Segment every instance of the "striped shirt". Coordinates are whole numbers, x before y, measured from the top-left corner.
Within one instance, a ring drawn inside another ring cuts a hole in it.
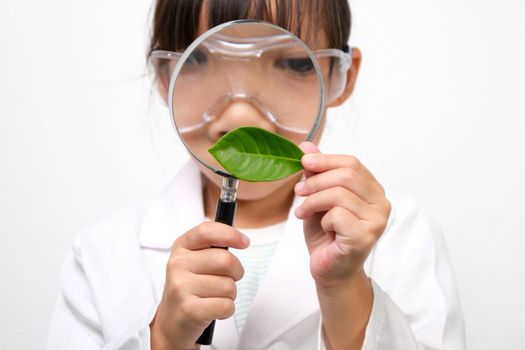
[[[234,316],[238,334],[241,334],[249,312],[250,308],[258,289],[262,282],[272,259],[273,254],[284,231],[286,221],[280,223],[261,228],[251,229],[240,229],[240,231],[249,237],[251,242],[250,247],[243,250],[229,249],[240,261],[244,268],[245,272],[244,276],[237,284],[237,297],[235,301],[236,310]]]

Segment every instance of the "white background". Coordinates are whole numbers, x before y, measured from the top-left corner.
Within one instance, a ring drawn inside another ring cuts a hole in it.
[[[525,285],[525,213],[525,67],[525,3],[521,0],[355,0],[352,43],[362,48],[364,59],[355,97],[334,115],[338,132],[331,134],[340,141],[324,144],[327,151],[351,152],[359,157],[387,187],[413,194],[429,209],[444,230],[455,269],[466,319],[469,349],[519,349],[525,342]],[[58,291],[58,272],[73,235],[82,228],[130,203],[148,199],[166,183],[183,158],[168,126],[166,114],[152,93],[144,63],[150,1],[139,1],[12,1],[0,3],[0,284],[0,349],[43,349],[49,320]]]

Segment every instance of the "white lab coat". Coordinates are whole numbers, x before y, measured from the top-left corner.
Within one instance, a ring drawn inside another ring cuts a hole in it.
[[[112,349],[127,350],[150,349],[149,326],[161,297],[165,278],[165,268],[172,243],[178,236],[203,221],[202,192],[200,173],[192,163],[184,167],[162,194],[147,209],[135,208],[122,211],[77,235],[72,248],[64,263],[61,275],[61,294],[56,307],[50,329],[48,348],[53,350]],[[442,234],[415,201],[405,196],[389,194],[392,210],[386,230],[365,263],[365,270],[373,283],[374,300],[363,349],[392,350],[433,349],[465,349],[464,326],[455,283]],[[201,349],[229,350],[238,349],[306,350],[324,348],[319,309],[314,283],[309,271],[309,257],[302,232],[302,222],[291,214],[282,239],[278,246],[264,281],[254,300],[241,336],[237,334],[234,318],[217,322],[212,346]],[[297,207],[301,199],[296,198],[292,206]]]

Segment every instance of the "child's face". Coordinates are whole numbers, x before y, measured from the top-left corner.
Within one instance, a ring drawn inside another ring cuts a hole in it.
[[[305,139],[306,134],[297,133],[279,129],[253,104],[248,101],[240,99],[230,101],[208,125],[200,131],[187,134],[184,137],[186,143],[191,144],[192,152],[199,155],[205,161],[211,164],[217,164],[210,154],[206,151],[214,145],[219,138],[226,133],[239,127],[248,125],[262,128],[279,134],[298,144]],[[266,183],[253,183],[241,182],[237,194],[239,200],[254,200],[267,197],[278,191],[288,190],[292,192],[293,186],[299,179],[301,174],[296,175],[283,180]],[[328,41],[324,32],[320,29],[305,42],[313,50],[328,48]],[[317,112],[307,101],[309,96],[305,96],[305,103],[298,103],[295,112],[299,115],[311,115]],[[221,186],[222,178],[199,164],[202,172],[209,181],[217,187]],[[208,30],[206,23],[208,23],[206,9],[204,5],[200,18],[199,35]],[[323,132],[325,119],[323,115],[323,121],[313,141],[317,144]],[[343,101],[337,101],[333,104],[338,104]],[[304,23],[306,27],[309,23]]]

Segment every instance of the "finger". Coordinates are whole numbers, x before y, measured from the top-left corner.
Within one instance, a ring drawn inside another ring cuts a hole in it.
[[[362,220],[365,220],[373,214],[372,210],[369,205],[353,193],[342,187],[333,187],[313,194],[307,197],[303,203],[296,209],[295,214],[300,219],[307,219],[314,215],[315,213],[326,212],[335,207],[342,207],[352,212],[357,217]]]
[[[335,207],[326,213],[321,220],[321,226],[325,232],[334,233],[334,240],[339,253],[345,255],[349,254],[351,249],[355,253],[368,252],[371,246],[375,243],[376,237],[367,231],[364,223],[355,216],[352,212],[340,207]]]
[[[339,155],[315,153],[308,153],[303,156],[301,160],[303,167],[307,171],[318,173],[327,171],[343,167],[347,167],[363,174],[363,176],[367,177],[376,182],[377,181],[370,171],[355,157],[350,155]]]
[[[235,303],[229,298],[205,298],[193,297],[185,300],[180,307],[180,311],[184,316],[185,319],[196,321],[206,321],[210,322],[217,319],[221,320],[231,317],[235,311]]]
[[[184,258],[178,259],[180,261],[171,263],[171,264],[176,266],[170,266],[175,272],[178,269],[191,271],[192,273],[202,275],[213,275],[229,277],[236,281],[240,280],[244,274],[244,268],[237,257],[227,250],[218,248],[210,248],[197,251],[192,251],[191,254],[185,254]]]
[[[218,248],[209,248],[209,249],[193,252],[191,260],[195,262],[190,265],[190,271],[196,274],[207,275],[214,275],[230,277],[235,281],[239,281],[244,275],[244,269],[241,263],[237,257],[229,251]]]
[[[228,277],[212,275],[193,275],[192,280],[184,283],[191,283],[191,294],[203,298],[215,297],[220,298],[228,298],[234,301],[237,295],[237,288],[235,282],[232,278]]]
[[[230,318],[235,312],[235,306],[234,301],[228,298],[201,298],[201,302],[205,305],[202,306],[205,308],[204,312],[208,314],[208,319],[215,320],[222,320]]]
[[[175,246],[181,246],[190,250],[196,250],[214,247],[230,247],[238,249],[246,249],[249,245],[249,238],[237,230],[230,226],[216,222],[204,222],[177,239]]]
[[[320,151],[319,149],[314,143],[310,142],[302,142],[299,146],[301,149],[305,154],[314,153],[320,153]],[[304,172],[305,179],[313,175],[315,173],[305,169]]]
[[[299,148],[306,154],[311,153],[320,153],[320,151],[318,147],[314,143],[307,141],[305,142],[301,142],[303,143],[299,144]]]
[[[350,168],[345,167],[331,170],[311,176],[295,185],[295,193],[300,196],[308,196],[314,193],[334,187],[341,186],[354,193],[363,200],[368,203],[372,204],[380,202],[384,196],[381,189],[377,187],[376,183],[371,181],[364,177],[358,172]]]

